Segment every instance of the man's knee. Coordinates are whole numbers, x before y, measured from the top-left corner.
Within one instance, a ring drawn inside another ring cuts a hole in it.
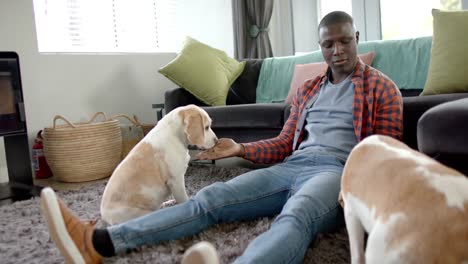
[[[290,217],[294,221],[301,225],[311,225],[315,221],[319,221],[323,218],[334,218],[339,216],[341,209],[337,200],[331,201],[328,199],[323,199],[323,197],[317,197],[313,195],[309,194],[296,194],[295,196],[291,197],[281,213],[285,217]]]
[[[206,208],[209,208],[213,206],[216,206],[220,199],[220,198],[225,197],[224,196],[226,189],[225,183],[219,182],[217,182],[203,188],[192,198],[202,206]]]

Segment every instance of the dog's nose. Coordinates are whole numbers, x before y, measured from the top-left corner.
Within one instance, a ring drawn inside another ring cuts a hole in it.
[[[216,137],[215,136],[214,140],[215,146],[218,142],[218,138]]]

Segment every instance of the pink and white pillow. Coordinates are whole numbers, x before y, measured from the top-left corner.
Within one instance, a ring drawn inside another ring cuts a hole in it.
[[[289,92],[285,100],[285,103],[290,104],[292,103],[292,97],[296,94],[297,90],[305,81],[309,79],[313,79],[317,76],[326,71],[327,65],[325,62],[316,62],[318,63],[303,64],[299,64],[295,65],[293,76]],[[374,51],[368,53],[357,55],[364,63],[371,66],[375,55]]]

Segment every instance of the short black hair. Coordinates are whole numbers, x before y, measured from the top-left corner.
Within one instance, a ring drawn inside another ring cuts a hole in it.
[[[347,13],[343,11],[333,11],[324,16],[320,22],[318,27],[319,31],[321,28],[336,24],[343,23],[349,23],[353,26],[354,26],[354,22],[352,17]]]

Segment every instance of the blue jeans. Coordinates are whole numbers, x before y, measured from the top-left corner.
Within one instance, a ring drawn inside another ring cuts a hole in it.
[[[195,234],[214,224],[278,215],[268,230],[251,242],[243,254],[235,263],[301,263],[308,247],[318,233],[329,232],[344,224],[342,210],[337,201],[340,188],[341,175],[344,163],[335,157],[322,154],[304,154],[290,156],[282,163],[267,168],[250,171],[224,183],[218,182],[203,188],[193,197],[184,203],[165,208],[118,225],[109,227],[108,230],[117,254],[141,246],[184,237]]]

